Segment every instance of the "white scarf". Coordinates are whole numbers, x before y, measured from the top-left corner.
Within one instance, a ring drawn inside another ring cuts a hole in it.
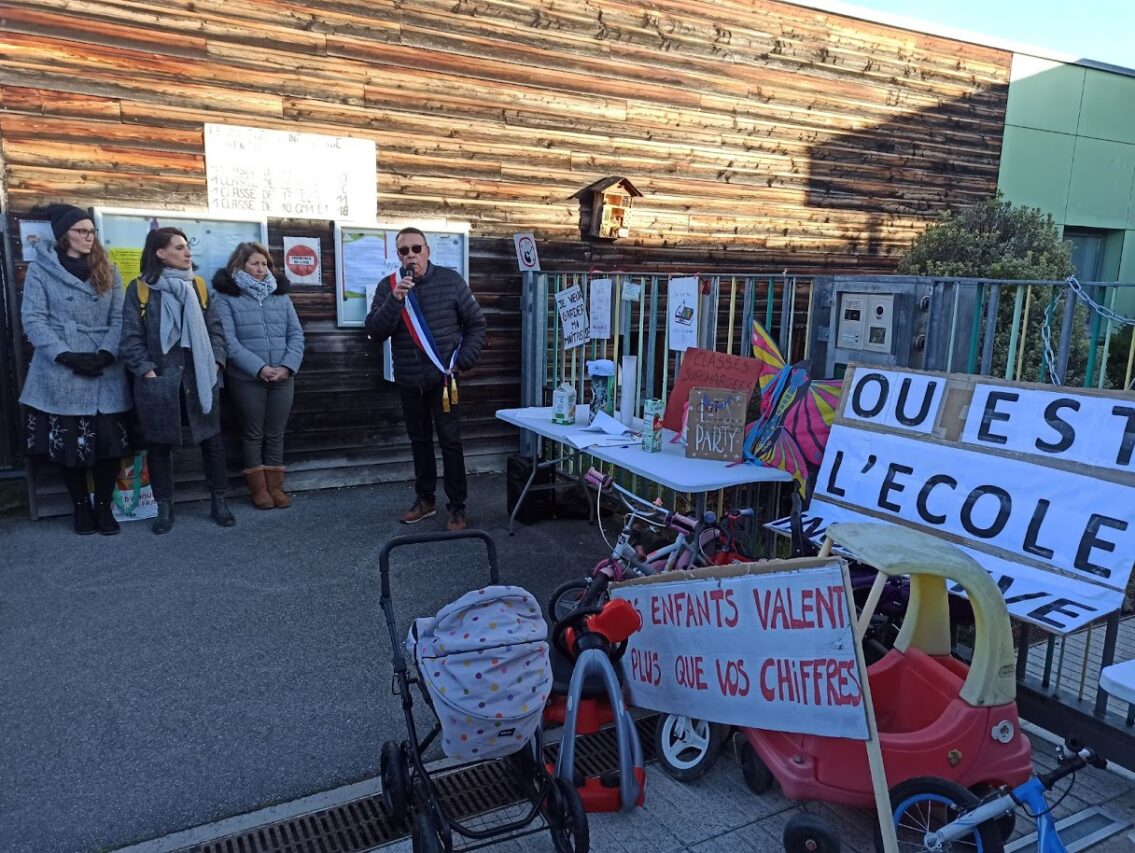
[[[210,414],[213,403],[213,388],[218,380],[210,337],[193,279],[192,270],[181,270],[165,267],[160,277],[150,287],[165,294],[162,300],[160,326],[160,338],[163,354],[168,353],[176,344],[190,351],[196,377],[196,391],[204,414]]]

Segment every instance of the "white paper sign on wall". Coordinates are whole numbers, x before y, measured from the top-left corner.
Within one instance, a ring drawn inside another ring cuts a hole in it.
[[[588,322],[587,307],[579,285],[573,285],[555,294],[556,302],[561,324],[564,350],[569,349],[586,343],[588,339]]]
[[[668,283],[667,311],[670,349],[681,352],[698,345],[698,277],[671,278]]]
[[[320,239],[315,237],[293,237],[283,236],[285,274],[291,282],[297,284],[321,284],[321,246]]]
[[[520,272],[537,271],[541,269],[534,235],[530,232],[514,234],[514,246]]]
[[[611,279],[595,279],[589,283],[589,305],[590,339],[594,340],[599,339],[605,340],[611,338],[612,300],[613,283]]]

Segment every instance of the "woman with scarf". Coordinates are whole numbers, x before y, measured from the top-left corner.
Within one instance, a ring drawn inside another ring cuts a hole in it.
[[[131,453],[126,416],[132,405],[125,372],[118,357],[124,295],[118,275],[96,235],[94,224],[87,211],[68,205],[51,205],[40,212],[51,221],[54,243],[41,243],[25,277],[21,314],[24,332],[35,349],[20,398],[25,407],[26,445],[29,454],[43,456],[59,466],[72,503],[75,533],[115,535],[120,527],[113,515],[113,494],[121,457]],[[95,502],[93,513],[87,483],[88,471],[93,474]]]
[[[262,509],[289,507],[291,498],[283,491],[284,467],[283,450],[284,434],[294,397],[294,375],[298,372],[304,353],[304,336],[295,310],[287,293],[289,282],[283,275],[274,272],[268,249],[256,241],[238,244],[224,269],[218,270],[213,279],[218,309],[225,333],[228,356],[227,369],[228,387],[239,412],[242,425],[243,472],[255,507]]]
[[[216,308],[194,281],[191,253],[186,235],[179,228],[165,227],[148,232],[141,256],[141,275],[126,292],[120,357],[134,377],[134,401],[141,432],[148,445],[150,481],[159,510],[152,530],[159,535],[168,532],[174,523],[172,448],[181,444],[183,420],[187,422],[194,442],[201,448],[205,478],[211,495],[211,519],[224,528],[236,523],[226,504],[227,474],[220,430],[219,397],[220,376],[226,359],[223,329]]]

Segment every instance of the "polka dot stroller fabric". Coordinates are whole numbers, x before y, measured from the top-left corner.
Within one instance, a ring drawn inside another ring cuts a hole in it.
[[[538,603],[529,592],[517,586],[498,585],[472,591],[441,609],[435,617],[417,619],[405,643],[429,692],[442,727],[442,748],[448,757],[463,761],[489,759],[514,753],[533,736],[553,684],[547,639],[548,629]]]

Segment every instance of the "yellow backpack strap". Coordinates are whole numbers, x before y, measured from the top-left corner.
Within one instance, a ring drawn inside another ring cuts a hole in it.
[[[203,309],[208,308],[208,288],[204,279],[198,275],[193,277],[194,284],[197,290],[200,302]]]
[[[150,295],[150,288],[147,282],[140,277],[132,281],[130,286],[136,287],[139,302],[141,319],[145,318],[147,306]],[[205,280],[199,276],[194,276],[193,280],[203,309],[208,307],[208,289]]]

